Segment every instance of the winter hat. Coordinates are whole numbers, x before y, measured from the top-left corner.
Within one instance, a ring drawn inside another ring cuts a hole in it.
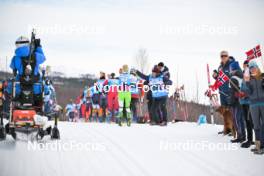
[[[220,56],[225,55],[229,56],[228,55],[230,54],[226,51],[224,50],[220,52]]]
[[[249,64],[249,60],[245,60],[243,64],[244,65],[248,65]]]
[[[128,73],[129,72],[129,68],[127,64],[123,65],[122,69],[124,73]]]
[[[161,71],[159,70],[157,65],[156,64],[152,70],[152,72],[157,73],[159,73]]]
[[[230,65],[230,71],[232,71],[241,70],[241,69],[238,62],[236,60],[234,63],[233,61]]]
[[[249,67],[250,69],[253,68],[259,68],[257,62],[255,60],[251,60],[249,63]]]
[[[29,44],[30,43],[28,38],[23,36],[21,36],[16,40],[15,44],[17,48],[25,46],[28,46]]]
[[[158,66],[163,67],[164,67],[164,63],[162,62],[161,61],[158,65]]]

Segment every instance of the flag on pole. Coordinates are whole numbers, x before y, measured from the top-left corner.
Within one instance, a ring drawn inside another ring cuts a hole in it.
[[[229,79],[229,77],[221,70],[220,69],[218,77],[214,84],[210,86],[210,89],[213,91],[215,91],[220,87],[226,83]]]
[[[219,88],[220,87],[226,83],[229,79],[229,77],[221,70],[220,69],[219,74],[218,79],[217,79],[219,83],[218,86],[219,84]]]
[[[249,61],[251,60],[262,56],[261,49],[260,45],[257,45],[256,47],[246,52],[248,62]]]

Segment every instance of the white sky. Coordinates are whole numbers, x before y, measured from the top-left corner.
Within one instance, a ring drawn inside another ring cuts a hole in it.
[[[19,35],[27,35],[32,26],[37,27],[37,34],[42,40],[43,47],[47,57],[46,65],[51,65],[54,70],[61,71],[69,75],[78,75],[82,73],[96,73],[100,71],[111,72],[117,72],[119,67],[124,64],[134,65],[133,60],[138,49],[142,47],[147,49],[151,66],[162,60],[170,69],[175,86],[177,81],[177,72],[179,77],[178,83],[186,85],[188,98],[191,99],[195,96],[196,78],[197,73],[200,87],[200,102],[207,102],[203,94],[207,86],[206,69],[206,63],[210,63],[211,69],[216,68],[220,61],[219,53],[222,49],[227,50],[237,59],[242,62],[245,57],[245,52],[259,43],[263,45],[264,33],[264,26],[263,22],[264,14],[264,1],[260,0],[221,0],[191,0],[187,1],[173,0],[99,0],[95,1],[73,0],[65,0],[61,1],[49,0],[44,1],[38,0],[0,0],[0,54],[1,64],[0,69],[4,69],[3,58],[11,58],[15,49],[14,42]]]

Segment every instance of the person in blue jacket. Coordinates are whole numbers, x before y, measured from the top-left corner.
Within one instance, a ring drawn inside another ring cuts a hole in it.
[[[221,69],[224,73],[224,74],[230,77],[230,66],[235,60],[231,55],[230,57],[227,51],[222,51],[220,54],[221,59],[221,63],[218,69],[218,73]],[[220,98],[221,106],[229,107],[230,105],[230,92],[229,81],[227,81],[220,87],[219,88],[220,94]]]
[[[21,83],[16,85],[16,98],[21,98],[20,100],[24,99],[20,97],[21,90],[23,90],[32,91],[34,96],[32,101],[36,106],[40,105],[40,99],[42,92],[41,80],[41,76],[39,72],[40,65],[45,62],[46,59],[41,46],[40,43],[40,39],[35,39],[34,42],[34,46],[35,46],[31,56],[30,58],[30,42],[28,38],[21,36],[16,41],[16,47],[15,54],[12,59],[11,62],[10,67],[13,71],[14,76],[16,81],[20,82]],[[9,86],[10,89],[12,89],[12,86]]]
[[[148,76],[136,70],[136,74],[141,78],[147,81],[149,85],[150,89],[152,93],[152,103],[151,108],[152,120],[151,125],[157,125],[166,126],[167,124],[167,108],[166,106],[169,92],[168,89],[166,89],[165,85],[172,85],[172,81],[167,77],[164,77],[162,73],[160,71],[157,65],[156,64],[152,70],[152,74]],[[160,114],[161,111],[161,116]]]
[[[66,112],[66,116],[68,116],[70,122],[73,122],[75,117],[76,106],[71,98],[69,105],[68,103],[65,108]]]
[[[29,62],[30,48],[30,42],[28,38],[21,36],[16,41],[16,47],[15,54],[12,59],[10,66],[10,67],[13,71],[14,76],[19,80],[25,73],[25,69],[27,65],[30,65],[32,69],[32,73],[31,73],[35,78],[39,78],[40,74],[39,73],[39,68],[41,64],[45,62],[46,59],[44,54],[40,43],[40,39],[35,39],[34,46],[35,44],[35,49],[33,52],[33,58],[31,62]]]

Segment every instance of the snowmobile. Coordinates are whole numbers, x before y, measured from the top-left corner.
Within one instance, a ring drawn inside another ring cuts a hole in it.
[[[6,135],[10,135],[16,140],[18,134],[23,136],[25,134],[27,137],[27,139],[34,140],[40,140],[44,138],[44,136],[50,135],[52,139],[60,139],[60,133],[57,126],[57,116],[55,119],[55,123],[53,128],[50,126],[46,127],[48,119],[45,117],[44,108],[44,99],[45,71],[42,71],[42,76],[38,75],[37,80],[33,74],[26,74],[28,70],[35,67],[33,67],[35,63],[34,58],[34,52],[35,34],[33,29],[30,44],[30,53],[27,59],[23,59],[23,69],[25,74],[22,75],[20,79],[13,78],[9,83],[11,91],[11,97],[9,114],[9,121],[4,128],[3,120],[3,116],[1,116],[0,135],[0,140],[4,140],[6,137]],[[38,88],[40,93],[36,95],[33,90],[34,86]],[[15,92],[19,90],[19,96],[17,96],[17,92]]]

